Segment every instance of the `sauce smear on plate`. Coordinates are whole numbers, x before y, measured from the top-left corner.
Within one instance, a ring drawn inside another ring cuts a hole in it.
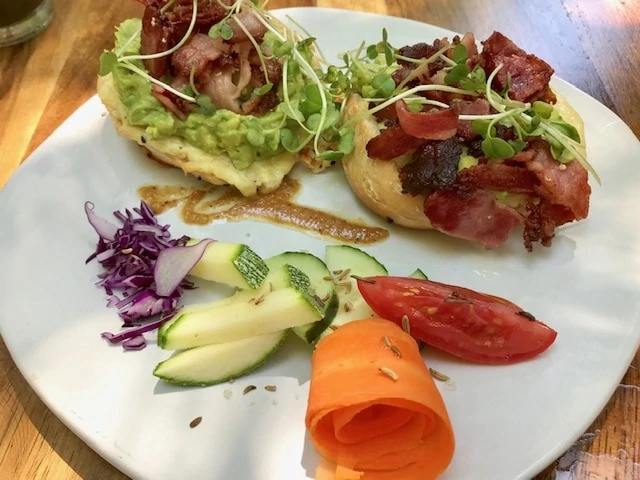
[[[369,226],[339,217],[317,209],[296,204],[294,199],[300,189],[300,184],[296,180],[286,179],[281,187],[274,192],[247,198],[237,192],[229,191],[220,196],[212,196],[213,190],[176,186],[166,186],[152,185],[144,186],[139,189],[140,196],[157,215],[181,205],[181,218],[186,224],[205,225],[217,220],[238,221],[251,219],[264,221],[338,240],[344,243],[361,244],[372,244],[387,239],[390,233],[383,228]]]

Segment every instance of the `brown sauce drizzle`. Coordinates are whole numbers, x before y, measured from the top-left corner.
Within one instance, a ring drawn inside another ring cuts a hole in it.
[[[215,197],[213,188],[209,190],[175,186],[164,186],[150,185],[139,188],[139,194],[155,213],[159,214],[181,205],[181,218],[186,224],[205,225],[215,220],[240,221],[250,219],[268,222],[348,243],[359,244],[372,244],[387,239],[390,233],[383,228],[369,226],[341,218],[327,212],[294,203],[294,199],[300,190],[300,184],[295,180],[287,178],[279,189],[274,192],[253,197],[243,197],[239,192],[229,191]]]

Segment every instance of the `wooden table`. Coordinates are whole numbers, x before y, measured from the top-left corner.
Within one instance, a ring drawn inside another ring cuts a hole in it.
[[[478,38],[484,38],[494,30],[500,30],[528,51],[534,52],[555,67],[557,74],[590,94],[618,113],[640,137],[640,0],[387,0],[272,0],[269,7],[316,6],[363,10],[416,19],[454,30],[475,32]],[[132,0],[57,0],[55,4],[56,18],[46,32],[29,43],[0,50],[0,188],[20,163],[76,109],[94,94],[98,54],[112,44],[112,26],[131,16],[140,15],[142,7]],[[116,479],[125,477],[96,454],[62,424],[36,396],[18,371],[0,338],[0,479]],[[538,478],[618,480],[640,478],[640,379],[638,354],[606,409],[577,443]]]

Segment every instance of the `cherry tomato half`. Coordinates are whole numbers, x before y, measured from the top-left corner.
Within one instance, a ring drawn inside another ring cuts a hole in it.
[[[469,361],[492,364],[505,364],[518,362],[534,357],[547,349],[555,340],[557,332],[511,302],[501,298],[467,289],[426,280],[391,276],[376,276],[358,280],[358,288],[364,299],[376,314],[403,327],[403,316],[407,316],[410,333],[413,337],[441,350]]]

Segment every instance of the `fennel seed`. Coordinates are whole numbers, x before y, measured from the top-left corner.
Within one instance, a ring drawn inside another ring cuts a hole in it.
[[[201,422],[202,421],[202,417],[200,416],[195,418],[189,423],[190,428],[194,428],[198,426]]]
[[[384,336],[383,339],[385,344],[398,358],[402,358],[402,354],[400,350],[396,345],[392,343],[388,336]]]
[[[386,367],[378,367],[379,371],[384,374],[386,375],[395,381],[397,381],[399,377],[398,376],[394,371]]]
[[[357,280],[360,280],[367,283],[375,284],[376,282],[375,280],[368,278],[363,277],[356,275],[351,275],[351,278],[353,278]]]
[[[409,319],[407,315],[403,315],[402,318],[402,327],[405,332],[410,335],[411,333],[411,331]]]
[[[245,395],[254,390],[256,390],[257,387],[254,385],[248,385],[243,391],[243,395]]]
[[[352,269],[348,268],[346,270],[342,271],[339,275],[337,279],[340,281],[344,280],[350,273]]]
[[[275,385],[267,385],[263,388],[267,391],[272,392],[276,392],[277,388]]]
[[[450,380],[450,378],[446,375],[432,368],[429,368],[430,373],[434,379],[438,380],[439,381],[446,382]]]

